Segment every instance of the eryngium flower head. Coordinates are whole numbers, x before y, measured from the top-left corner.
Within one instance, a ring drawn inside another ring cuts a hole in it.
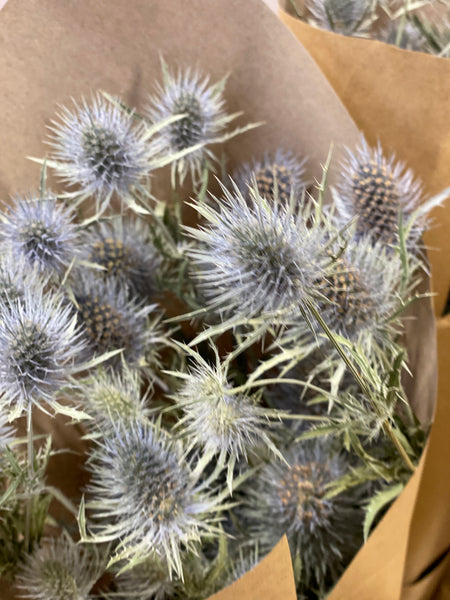
[[[211,517],[217,501],[208,494],[199,491],[196,477],[183,457],[183,449],[157,427],[149,424],[138,423],[133,426],[119,428],[100,442],[90,461],[92,479],[88,489],[93,499],[86,507],[92,508],[92,532],[103,540],[117,541],[115,561],[125,560],[130,568],[144,561],[153,553],[161,560],[167,564],[168,570],[182,576],[181,556],[183,551],[193,550],[204,534],[210,536],[214,531]]]
[[[57,539],[49,538],[43,540],[41,546],[32,553],[28,555],[16,581],[20,598],[29,598],[33,600],[87,600],[91,589],[101,574],[101,564],[95,552],[88,548],[75,543],[66,536],[61,536]]]
[[[132,294],[147,297],[155,290],[155,273],[161,262],[156,250],[149,238],[149,227],[140,220],[130,220],[123,218],[117,218],[112,221],[97,223],[88,233],[86,237],[86,257],[88,261],[99,265],[105,270],[101,271],[105,278],[113,277],[127,285]]]
[[[43,400],[58,411],[60,406],[54,401],[54,396],[67,381],[79,358],[82,347],[79,331],[70,306],[67,306],[62,298],[31,289],[26,291],[23,297],[14,302],[6,304],[0,300],[0,392],[2,396],[2,404],[11,407],[13,418],[18,417],[24,409],[35,403],[41,409]]]
[[[149,558],[132,569],[125,572],[116,579],[117,591],[111,595],[111,599],[122,600],[171,600],[177,597],[176,591],[180,584],[172,580],[169,574],[166,563],[155,556]]]
[[[217,464],[227,464],[227,479],[229,487],[232,487],[233,468],[240,459],[247,460],[248,453],[254,453],[264,447],[279,455],[278,450],[270,438],[268,426],[274,412],[259,406],[255,397],[233,392],[232,387],[227,379],[227,366],[221,363],[216,349],[216,366],[210,365],[198,354],[189,351],[195,362],[188,373],[173,373],[184,382],[174,398],[177,408],[181,408],[183,415],[177,423],[187,444],[187,451],[199,446],[203,448],[203,455],[212,458],[218,454]]]
[[[122,353],[111,358],[107,364],[115,368],[121,367],[121,355],[128,365],[134,367],[145,366],[145,357],[148,345],[151,341],[155,326],[148,323],[148,316],[154,309],[156,305],[144,305],[142,302],[129,298],[128,288],[115,279],[103,280],[94,277],[87,273],[82,273],[74,286],[74,297],[77,304],[77,311],[79,324],[83,329],[87,344],[86,351],[91,358],[95,355],[100,355],[116,350],[122,349]]]
[[[40,272],[50,275],[62,275],[78,252],[77,235],[76,227],[73,221],[74,216],[72,211],[57,201],[55,197],[49,195],[43,198],[36,197],[16,198],[14,206],[6,213],[2,215],[2,223],[0,231],[2,250],[10,251],[16,260],[24,260],[32,267],[36,267]]]
[[[322,439],[297,444],[284,452],[289,465],[279,462],[269,463],[257,477],[255,482],[249,487],[246,514],[251,521],[250,529],[254,538],[259,541],[263,550],[270,550],[283,534],[287,535],[293,557],[299,556],[301,561],[301,589],[317,589],[323,592],[331,583],[336,581],[355,548],[355,543],[362,541],[362,530],[359,510],[355,508],[352,498],[344,493],[327,499],[328,485],[346,473],[347,465],[343,457],[330,454],[329,444]],[[361,532],[355,535],[360,526]]]
[[[151,97],[147,111],[147,116],[155,123],[176,115],[184,115],[181,119],[174,122],[159,132],[158,140],[163,154],[171,155],[187,149],[198,144],[203,144],[199,148],[172,163],[172,178],[177,174],[183,182],[189,171],[195,183],[200,179],[203,167],[208,159],[215,160],[215,156],[207,146],[218,141],[218,137],[223,131],[225,127],[236,115],[226,115],[224,108],[225,101],[223,97],[224,79],[211,86],[209,77],[204,77],[198,72],[188,69],[184,71],[180,70],[174,75],[163,62],[163,84],[158,86],[156,95]]]
[[[314,293],[315,282],[330,261],[324,249],[328,237],[322,225],[307,226],[307,217],[298,210],[294,210],[277,202],[269,202],[259,194],[257,190],[252,189],[250,203],[236,187],[234,193],[224,189],[224,199],[215,199],[218,208],[197,202],[194,207],[207,220],[207,225],[199,229],[187,228],[191,236],[200,243],[198,247],[191,250],[190,254],[198,270],[197,276],[210,309],[241,318],[275,314],[287,316],[299,314],[299,305],[307,297]]]
[[[16,258],[9,252],[5,252],[0,258],[0,301],[7,306],[23,296],[27,290],[38,292],[44,288],[48,282],[46,278],[41,276],[37,267],[31,268],[24,258]]]
[[[99,369],[81,384],[79,394],[86,413],[93,417],[95,423],[102,432],[117,423],[133,423],[146,417],[149,412],[146,408],[146,396],[141,394],[141,377],[139,371],[131,370],[125,363],[120,374],[110,370]]]
[[[291,197],[295,200],[299,200],[306,185],[305,180],[305,160],[300,160],[291,153],[280,149],[273,155],[267,154],[262,161],[254,160],[250,163],[244,165],[232,176],[243,195],[247,196],[249,192],[249,187],[256,185],[260,196],[272,201],[276,196],[282,204],[289,204]]]
[[[321,28],[345,35],[353,35],[356,33],[363,33],[367,31],[371,24],[372,0],[308,0],[307,7],[313,18],[314,23]]]
[[[343,254],[335,260],[333,267],[326,276],[317,282],[317,287],[324,297],[324,301],[319,303],[320,312],[329,327],[336,332],[352,340],[361,340],[367,345],[371,344],[369,338],[377,338],[380,343],[383,330],[388,329],[387,320],[402,304],[396,291],[401,280],[402,269],[399,258],[388,253],[383,243],[379,242],[373,244],[369,237],[359,241],[351,240]]]
[[[107,202],[114,192],[123,198],[150,173],[149,163],[154,154],[144,124],[136,124],[132,113],[127,112],[98,94],[89,101],[83,98],[80,105],[74,103],[73,111],[64,106],[59,116],[60,122],[53,122],[51,129],[53,134],[49,142],[53,148],[52,158],[56,161],[56,172],[70,185],[78,185],[81,194],[88,196],[93,195]]]
[[[356,237],[368,236],[374,241],[379,240],[389,246],[396,246],[399,242],[399,222],[401,214],[403,223],[406,226],[411,215],[418,205],[421,195],[421,184],[413,178],[412,170],[406,170],[403,164],[396,161],[394,156],[385,157],[379,144],[371,150],[363,138],[360,145],[354,152],[348,150],[348,158],[344,166],[335,200],[339,216],[343,222],[356,217]],[[413,244],[421,234],[425,225],[423,217],[413,224],[408,241]]]

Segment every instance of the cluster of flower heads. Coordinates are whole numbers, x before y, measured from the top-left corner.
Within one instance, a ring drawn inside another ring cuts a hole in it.
[[[94,585],[105,598],[153,600],[201,600],[245,573],[286,534],[291,548],[299,598],[322,599],[342,573],[363,538],[363,506],[377,485],[365,486],[384,469],[378,458],[381,448],[393,466],[386,479],[402,470],[382,444],[385,421],[393,421],[398,374],[375,373],[370,382],[381,382],[375,393],[388,389],[389,402],[373,410],[336,350],[336,340],[363,350],[358,370],[382,368],[395,356],[401,309],[409,302],[418,258],[413,256],[426,221],[426,210],[418,211],[422,189],[408,170],[365,142],[349,153],[335,191],[334,209],[325,208],[312,190],[307,161],[282,148],[252,159],[224,179],[218,196],[195,192],[216,159],[210,147],[243,130],[226,131],[235,116],[225,113],[224,80],[214,84],[194,70],[171,72],[163,62],[163,81],[141,116],[114,98],[99,94],[63,110],[53,128],[51,159],[44,164],[39,194],[16,198],[0,218],[0,469],[5,447],[14,445],[15,429],[7,422],[36,407],[84,419],[89,448],[86,466],[90,479],[79,502],[78,519],[81,542],[77,544],[66,534],[55,540],[31,538],[24,509],[24,542],[16,582],[20,598],[92,599]],[[170,207],[151,196],[149,175],[166,164],[171,166],[174,198],[179,196],[178,184],[191,174],[198,227],[182,221],[188,207]],[[75,190],[61,196],[45,190],[47,166]],[[36,484],[32,429],[28,429],[28,477]],[[83,222],[75,209],[89,197],[98,210]],[[164,315],[172,315],[174,299],[179,320],[195,319],[169,331]],[[345,13],[324,8],[335,24],[345,22]],[[371,453],[373,443],[378,453],[366,466],[360,458]],[[114,213],[114,197],[121,199],[119,214]]]

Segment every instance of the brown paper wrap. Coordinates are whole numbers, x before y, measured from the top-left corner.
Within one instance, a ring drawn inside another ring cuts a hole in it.
[[[280,17],[312,55],[359,126],[371,143],[379,139],[384,147],[393,151],[421,177],[427,192],[433,194],[450,185],[448,166],[450,162],[450,61],[394,48],[382,43],[346,37],[315,29],[280,11]],[[330,599],[377,598],[413,600],[450,597],[450,559],[449,555],[450,519],[448,508],[450,497],[450,483],[446,472],[450,459],[450,377],[448,366],[450,351],[450,315],[438,321],[439,388],[435,420],[426,452],[416,472],[402,495],[392,507],[339,582]],[[426,235],[432,269],[432,290],[438,294],[435,300],[436,314],[441,315],[450,286],[450,242],[448,233],[450,225],[450,206],[448,202],[445,206],[434,211],[435,225]]]
[[[353,145],[358,139],[358,130],[342,103],[307,52],[259,0],[130,0],[126,3],[116,0],[11,0],[0,13],[0,71],[2,75],[2,96],[0,100],[0,197],[6,202],[10,193],[29,192],[37,187],[39,168],[23,157],[46,155],[45,126],[54,115],[56,104],[63,104],[100,88],[123,97],[131,105],[141,108],[155,79],[160,79],[159,52],[171,64],[198,66],[215,80],[230,72],[226,92],[228,111],[245,110],[242,121],[265,121],[265,125],[226,144],[229,166],[280,145],[309,156],[310,175],[318,175],[333,140],[335,147],[329,180],[333,184],[344,144]],[[255,589],[261,599],[295,598],[286,543],[282,541],[254,575],[217,595],[219,599],[250,600]],[[419,400],[425,406],[432,406],[434,385],[433,343],[426,331],[434,332],[430,303],[422,302],[422,309],[427,315],[427,325],[416,322],[415,335],[425,326],[427,365],[411,365],[426,395]],[[61,454],[50,473],[50,482],[66,489],[72,497],[84,482],[78,459]],[[50,423],[40,415],[39,430],[54,429],[56,442],[64,447],[69,439],[73,440],[72,447],[82,450],[77,441],[76,430],[68,428],[60,417]],[[416,335],[408,340],[418,350],[423,341]],[[420,475],[416,474],[409,487],[413,490]],[[162,189],[157,180],[154,188],[157,195]]]

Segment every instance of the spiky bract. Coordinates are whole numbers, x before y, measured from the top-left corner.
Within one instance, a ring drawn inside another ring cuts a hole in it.
[[[193,364],[188,373],[174,373],[182,380],[182,386],[173,398],[183,413],[177,424],[187,442],[187,450],[200,446],[203,450],[203,456],[210,457],[219,456],[218,464],[224,464],[226,458],[229,486],[231,487],[233,470],[237,462],[242,459],[246,461],[248,453],[254,453],[263,448],[267,448],[276,454],[279,454],[269,435],[269,424],[275,413],[258,405],[257,398],[240,393],[233,393],[232,387],[227,378],[227,366],[222,363],[216,350],[216,365],[209,364],[198,354],[191,353],[194,359]]]
[[[92,479],[88,489],[93,500],[86,505],[92,509],[92,533],[102,539],[117,540],[115,561],[125,560],[130,568],[144,561],[153,553],[167,565],[168,570],[182,576],[181,554],[185,550],[193,549],[205,533],[211,535],[214,531],[212,524],[216,501],[209,493],[199,491],[197,478],[183,457],[183,449],[158,427],[137,422],[135,425],[117,429],[115,433],[100,441],[90,461]]]
[[[373,0],[308,0],[307,7],[315,23],[321,28],[345,35],[353,35],[366,32],[371,24],[371,17]]]
[[[9,446],[13,442],[15,438],[16,432],[14,427],[10,425],[8,417],[6,413],[2,410],[0,413],[0,453],[4,450],[5,446]]]
[[[7,306],[24,296],[26,290],[38,293],[43,290],[48,282],[46,277],[41,275],[38,268],[30,266],[24,258],[14,257],[11,252],[5,251],[0,258],[0,302]]]
[[[42,290],[25,290],[23,297],[12,303],[0,302],[0,392],[2,396],[2,404],[10,407],[13,417],[18,417],[24,409],[34,404],[41,408],[44,401],[56,410],[60,408],[53,397],[68,380],[79,360],[83,345],[71,307],[66,305],[61,297],[43,293]]]
[[[32,553],[28,555],[17,579],[17,585],[20,598],[29,598],[33,600],[88,600],[91,589],[101,574],[101,565],[95,552],[88,548],[75,543],[63,534],[57,539],[47,538],[42,541],[41,546]]]
[[[148,347],[155,333],[155,325],[148,322],[148,316],[155,309],[155,305],[146,305],[139,301],[129,298],[128,288],[120,282],[112,278],[105,281],[97,278],[88,273],[82,273],[74,285],[73,293],[77,306],[77,311],[79,323],[83,328],[85,338],[87,343],[86,350],[90,357],[101,355],[116,350],[122,349],[122,353],[111,358],[107,364],[115,368],[119,368],[121,364],[121,355],[128,365],[135,367],[145,366],[145,358]]]
[[[124,218],[116,218],[111,221],[96,223],[88,232],[86,236],[86,257],[90,262],[100,265],[104,270],[100,272],[107,278],[114,277],[128,286],[132,294],[146,297],[155,291],[155,274],[161,262],[156,250],[150,240],[149,227],[140,220],[132,220]]]
[[[17,196],[13,207],[6,213],[2,214],[2,223],[0,229],[1,243],[3,251],[10,251],[15,260],[23,260],[32,267],[36,267],[43,274],[61,276],[78,253],[77,232],[73,212],[50,194],[42,198],[32,196],[22,198]]]
[[[176,173],[182,182],[189,172],[192,176],[194,183],[198,182],[208,159],[214,161],[215,156],[208,146],[218,141],[226,126],[236,115],[226,115],[224,108],[225,104],[223,93],[225,79],[213,85],[210,82],[209,77],[202,76],[199,72],[188,69],[172,73],[163,62],[163,84],[157,86],[156,94],[150,98],[146,113],[150,120],[157,122],[179,114],[184,116],[159,132],[158,139],[162,153],[170,155],[187,149],[198,144],[202,144],[199,148],[172,163],[172,179]]]
[[[236,187],[233,193],[224,189],[224,199],[214,198],[216,204],[212,206],[196,203],[195,208],[206,220],[206,225],[198,229],[187,228],[191,236],[199,242],[199,246],[189,252],[198,270],[199,285],[205,294],[207,307],[226,316],[230,315],[244,319],[263,315],[287,319],[300,314],[299,306],[305,298],[314,295],[315,282],[330,261],[324,250],[327,241],[327,231],[320,225],[307,226],[308,217],[299,211],[277,203],[269,202],[252,188],[250,203]]]
[[[411,170],[405,170],[403,163],[397,162],[394,156],[386,157],[383,153],[380,143],[376,148],[370,148],[363,138],[358,148],[354,151],[348,151],[348,159],[344,165],[335,200],[337,210],[342,223],[356,218],[356,234],[358,238],[368,236],[374,241],[380,240],[386,245],[391,247],[399,245],[399,224],[401,215],[405,228],[413,212],[418,206],[422,191],[420,182],[415,180]],[[426,221],[423,216],[412,225],[407,242],[411,245],[415,243],[425,227]]]
[[[151,160],[154,156],[154,150],[148,139],[148,133],[143,123],[136,124],[132,113],[127,112],[98,94],[89,99],[83,98],[80,104],[75,103],[72,110],[66,107],[62,107],[58,122],[53,122],[51,129],[53,134],[49,142],[53,148],[52,157],[58,173],[68,185],[78,185],[81,194],[88,196],[93,195],[107,203],[114,192],[123,198],[149,174]]]
[[[348,467],[343,457],[331,455],[330,446],[326,441],[321,439],[300,443],[288,449],[284,453],[289,465],[277,462],[267,465],[249,488],[246,513],[252,533],[260,543],[263,550],[270,550],[283,534],[287,535],[293,557],[299,556],[301,561],[300,589],[318,589],[323,592],[331,582],[336,581],[346,564],[348,558],[356,548],[355,543],[361,542],[362,532],[355,535],[361,525],[359,510],[355,507],[351,497],[343,493],[327,499],[328,485],[345,474]]]
[[[283,204],[289,204],[291,200],[299,201],[306,185],[305,180],[305,160],[300,160],[290,152],[279,149],[273,155],[267,154],[262,161],[255,160],[244,165],[232,175],[243,196],[247,196],[249,192],[249,186],[256,186],[260,195],[271,201],[276,197]]]

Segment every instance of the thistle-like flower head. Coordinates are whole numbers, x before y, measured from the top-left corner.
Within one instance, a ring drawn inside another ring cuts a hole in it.
[[[242,194],[247,197],[250,188],[256,184],[259,195],[272,202],[276,194],[281,204],[288,205],[292,197],[298,201],[305,187],[305,160],[300,160],[291,153],[278,148],[274,155],[267,154],[262,161],[255,160],[244,165],[234,174],[233,178]]]
[[[242,318],[277,314],[287,316],[299,313],[299,304],[307,297],[314,293],[315,283],[319,274],[323,273],[329,260],[324,249],[328,235],[321,225],[307,226],[307,219],[301,212],[279,203],[270,203],[252,188],[250,203],[236,187],[234,193],[224,189],[224,199],[216,200],[216,207],[198,203],[194,206],[206,220],[206,226],[198,229],[188,228],[189,234],[201,244],[189,252],[198,270],[197,276],[210,308],[226,315],[233,315]]]
[[[161,261],[149,237],[149,227],[140,220],[130,220],[123,218],[117,218],[111,221],[97,223],[88,232],[86,238],[86,257],[90,262],[100,265],[104,269],[101,273],[107,278],[113,277],[129,287],[131,294],[147,297],[155,290],[155,273],[159,266]]]
[[[313,18],[314,23],[321,28],[345,35],[352,35],[366,32],[371,24],[372,0],[309,0],[307,4],[308,9]]]
[[[17,586],[20,590],[19,597],[35,600],[88,600],[91,589],[102,573],[102,566],[95,552],[84,546],[74,543],[68,536],[63,535],[56,539],[48,538],[43,540],[40,547],[28,555],[17,579]]]
[[[0,298],[2,303],[7,306],[25,295],[26,290],[35,291],[39,294],[45,287],[47,283],[47,279],[41,274],[36,266],[31,268],[27,261],[22,257],[15,257],[9,252],[5,252],[0,258]]]
[[[49,195],[43,198],[36,197],[16,198],[14,206],[6,213],[2,215],[3,222],[0,228],[1,243],[3,251],[10,251],[15,260],[23,260],[32,267],[36,267],[41,272],[48,275],[62,275],[78,252],[77,235],[76,227],[73,221],[74,215],[72,211],[61,203],[53,196]]]
[[[208,159],[215,160],[215,156],[207,146],[216,142],[228,123],[235,115],[228,116],[224,109],[225,103],[223,95],[224,80],[211,85],[209,78],[189,69],[180,70],[174,75],[163,62],[163,83],[157,87],[156,94],[150,99],[146,114],[152,122],[158,122],[179,114],[184,116],[160,131],[158,140],[163,153],[169,155],[174,154],[201,143],[199,148],[172,163],[172,173],[173,179],[176,173],[182,182],[189,172],[195,182],[199,180],[205,163]]]
[[[86,505],[92,508],[93,523],[92,531],[102,539],[117,540],[116,561],[126,560],[130,568],[144,561],[153,553],[166,564],[169,571],[182,575],[181,557],[183,550],[193,549],[204,533],[210,535],[215,531],[212,525],[212,513],[215,509],[215,501],[209,494],[199,491],[196,477],[184,459],[182,448],[160,429],[150,424],[139,423],[119,429],[100,442],[91,461],[92,480],[88,489],[94,501]]]
[[[346,473],[346,461],[341,456],[331,456],[329,444],[321,439],[310,442],[304,442],[288,449],[284,453],[289,465],[278,462],[267,465],[257,477],[255,484],[249,487],[247,516],[252,522],[252,531],[260,542],[263,549],[270,550],[283,534],[287,534],[293,556],[299,555],[302,564],[301,587],[308,589],[318,588],[323,591],[331,581],[335,581],[344,568],[346,560],[355,548],[355,530],[360,526],[359,513],[350,497],[342,493],[331,498],[326,497],[329,484]]]
[[[119,600],[170,600],[177,596],[176,591],[180,584],[171,579],[166,562],[155,556],[150,556],[144,561],[132,569],[125,572],[117,578],[117,591],[110,597]]]
[[[125,196],[149,174],[151,160],[154,155],[154,149],[149,143],[146,129],[143,123],[136,125],[133,114],[127,112],[98,94],[89,101],[83,99],[79,105],[75,103],[73,110],[63,106],[58,121],[53,123],[51,129],[53,134],[49,142],[53,149],[52,157],[56,163],[57,173],[70,185],[78,185],[81,194],[88,196],[93,195],[107,203],[112,194],[116,193],[121,197]]]
[[[26,407],[35,404],[41,408],[43,400],[58,410],[59,405],[54,401],[54,396],[67,381],[77,364],[83,347],[73,314],[70,307],[66,305],[61,297],[51,295],[35,289],[26,291],[23,297],[14,302],[3,303],[0,299],[0,391],[3,405],[10,406],[14,417],[19,416]]]
[[[356,217],[356,237],[369,236],[373,241],[380,240],[387,246],[396,246],[399,242],[399,226],[400,214],[405,226],[419,202],[422,192],[420,183],[414,179],[412,170],[406,170],[403,164],[396,161],[394,156],[387,158],[383,153],[380,145],[371,150],[363,138],[360,145],[354,152],[349,151],[335,198],[337,211],[341,220],[345,222]],[[409,243],[413,244],[421,234],[426,222],[422,219],[413,224],[409,237]]]
[[[195,362],[188,373],[174,373],[182,380],[182,386],[173,398],[183,413],[177,424],[187,442],[188,451],[199,446],[203,449],[203,455],[211,457],[219,456],[218,462],[224,463],[226,458],[228,465],[228,485],[232,487],[233,470],[237,462],[242,459],[247,460],[248,453],[254,453],[262,448],[268,448],[276,454],[280,454],[269,436],[268,425],[274,413],[258,405],[258,399],[241,393],[235,393],[227,378],[227,366],[221,362],[216,348],[216,365],[210,365],[199,354],[189,351]]]
[[[139,301],[129,298],[128,289],[121,282],[111,278],[105,281],[83,272],[74,285],[73,293],[77,304],[78,320],[84,331],[84,336],[87,342],[86,350],[90,357],[121,349],[123,358],[131,367],[145,366],[145,359],[147,348],[154,334],[154,326],[148,323],[148,315],[155,309],[155,305],[146,305]],[[108,364],[115,368],[120,367],[121,361],[120,354],[108,360]]]

